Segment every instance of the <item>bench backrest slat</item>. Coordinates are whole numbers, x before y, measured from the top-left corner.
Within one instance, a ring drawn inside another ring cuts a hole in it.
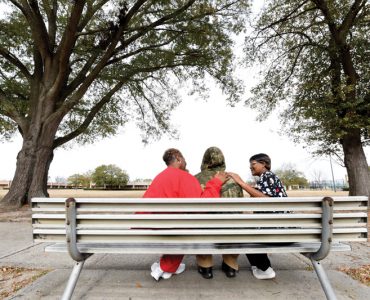
[[[76,198],[77,216],[77,238],[79,242],[110,243],[152,243],[157,241],[161,243],[172,243],[180,242],[189,243],[194,240],[200,243],[244,242],[248,243],[269,242],[320,242],[321,232],[322,197],[289,197],[287,198],[227,198],[205,199],[159,199],[129,198],[125,199],[117,198]],[[367,197],[348,197],[334,197],[333,234],[333,241],[367,241]],[[65,199],[59,198],[32,198],[32,217],[34,241],[65,241]]]

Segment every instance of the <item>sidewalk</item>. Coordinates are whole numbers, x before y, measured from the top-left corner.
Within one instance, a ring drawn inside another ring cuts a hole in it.
[[[159,258],[155,255],[116,255],[96,254],[87,260],[74,294],[74,299],[210,299],[214,300],[235,299],[326,299],[316,275],[309,262],[304,256],[297,254],[278,254],[269,256],[277,275],[276,279],[264,281],[255,279],[251,274],[249,264],[244,254],[239,257],[240,270],[235,279],[226,278],[220,269],[221,258],[216,255],[215,260],[214,279],[210,280],[203,279],[196,271],[195,258],[190,256],[185,257],[186,270],[182,275],[175,276],[168,280],[155,281],[151,278],[149,270],[152,263]],[[65,254],[45,253],[42,246],[32,244],[31,223],[0,222],[0,229],[1,240],[0,247],[0,265],[49,269],[54,270],[22,289],[14,296],[8,299],[60,299],[74,262]],[[352,252],[332,253],[323,262],[324,266],[338,299],[370,299],[370,287],[357,281],[336,269],[340,267],[358,267],[366,264],[370,264],[369,243],[354,243]]]

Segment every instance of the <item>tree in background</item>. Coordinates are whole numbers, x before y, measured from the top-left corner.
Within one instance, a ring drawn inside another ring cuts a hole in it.
[[[54,181],[56,182],[54,183],[60,184],[64,184],[68,183],[68,179],[60,176],[56,176]]]
[[[253,32],[246,41],[246,61],[262,63],[267,67],[262,71],[262,81],[252,90],[253,96],[246,102],[261,111],[260,119],[264,118],[277,106],[283,107],[282,119],[286,130],[292,136],[294,141],[304,141],[308,146],[316,145],[316,154],[323,155],[337,154],[344,157],[344,164],[347,170],[350,190],[349,195],[370,195],[370,191],[368,166],[363,147],[369,144],[370,116],[370,57],[369,53],[370,41],[370,3],[366,0],[293,0],[289,1],[279,0],[270,0],[266,5],[254,26]]]
[[[321,188],[323,183],[323,172],[321,170],[317,169],[315,169],[312,173],[313,182],[315,187]]]
[[[177,92],[179,83],[191,81],[192,91],[202,92],[206,91],[205,79],[212,77],[228,96],[229,102],[237,101],[242,91],[241,84],[233,76],[232,35],[243,31],[248,9],[248,0],[188,0],[178,1],[156,0],[133,0],[127,1],[109,0],[59,0],[30,1],[12,0],[2,2],[3,14],[0,19],[0,136],[8,140],[17,130],[24,140],[17,158],[17,164],[12,186],[2,202],[19,207],[34,196],[47,196],[47,181],[49,168],[53,158],[54,149],[72,141],[83,143],[95,141],[99,137],[106,137],[115,134],[118,128],[131,119],[142,129],[144,141],[164,133],[176,134],[169,123],[170,113],[179,103]]]
[[[113,188],[120,188],[126,185],[129,180],[129,178],[128,174],[117,166],[113,164],[109,164],[111,165],[102,165],[96,168],[92,174],[91,178],[96,187]]]
[[[147,179],[141,178],[136,178],[136,179],[132,181],[135,183],[145,183],[150,184],[152,181],[152,179],[146,178]]]
[[[74,174],[68,177],[68,184],[78,188],[79,187],[85,188],[90,187],[90,182],[91,178],[85,175],[81,174]]]
[[[307,187],[308,185],[308,181],[305,177],[305,175],[301,172],[296,170],[294,166],[291,164],[286,164],[281,167],[281,168],[274,171],[275,173],[280,179],[285,186],[289,188],[295,185],[297,185],[300,187]]]

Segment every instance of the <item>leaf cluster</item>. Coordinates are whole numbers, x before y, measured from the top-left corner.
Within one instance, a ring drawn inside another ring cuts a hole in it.
[[[164,134],[177,135],[170,123],[170,112],[180,103],[179,90],[183,84],[190,81],[195,91],[202,92],[206,76],[211,76],[228,96],[230,102],[239,101],[243,88],[233,73],[232,34],[239,34],[243,30],[249,7],[247,0],[216,0],[208,1],[180,0],[92,1],[57,1],[53,0],[31,1],[30,8],[22,1],[6,1],[8,12],[0,21],[0,134],[9,137],[18,127],[22,134],[27,130],[35,117],[42,120],[61,119],[53,147],[61,146],[73,140],[81,143],[92,142],[98,138],[114,135],[122,125],[133,119],[142,130],[144,142]]]
[[[103,187],[107,186],[114,187],[122,186],[126,185],[129,179],[129,177],[127,173],[116,165],[111,164],[109,165],[102,165],[97,167],[93,172],[91,176],[92,181],[94,182],[96,187]]]
[[[370,6],[367,1],[326,1],[292,0],[288,1],[274,0],[269,2],[254,24],[253,33],[247,37],[245,46],[246,60],[249,64],[259,63],[265,66],[261,73],[261,82],[252,89],[253,96],[247,100],[247,104],[259,110],[260,114],[259,118],[263,119],[275,109],[280,108],[284,130],[297,142],[305,142],[308,146],[316,145],[318,154],[337,152],[340,139],[352,129],[360,129],[364,139],[367,139],[370,126],[370,86],[369,82],[370,57],[368,53],[370,37],[370,25],[369,21]],[[345,71],[343,52],[349,48],[350,58],[347,62],[352,65],[356,73],[356,80],[352,83]],[[350,24],[344,23],[356,3],[361,8]],[[327,6],[327,12],[321,9],[322,5]]]

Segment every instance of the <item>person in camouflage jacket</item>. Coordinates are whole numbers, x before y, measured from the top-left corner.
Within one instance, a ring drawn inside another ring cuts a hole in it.
[[[205,151],[201,166],[201,172],[195,175],[202,187],[204,189],[207,182],[218,172],[224,172],[226,168],[225,159],[221,150],[216,147],[210,147]],[[204,277],[202,278],[211,279],[213,276],[212,268],[213,266],[213,262],[212,255],[204,254],[206,255],[197,255],[198,272]],[[238,264],[237,262],[238,254],[223,254],[222,270],[226,275],[228,277],[235,277],[236,272],[238,269]],[[221,198],[234,197],[243,197],[243,189],[232,179],[230,179],[224,183],[221,190]]]

